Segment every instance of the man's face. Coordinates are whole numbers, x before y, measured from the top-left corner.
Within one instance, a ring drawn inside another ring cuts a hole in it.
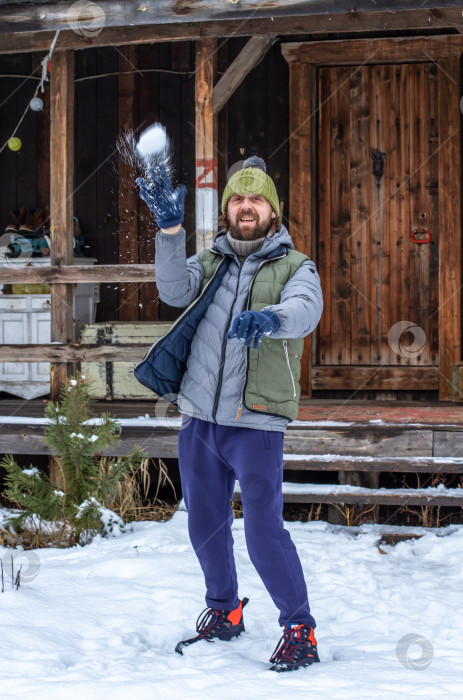
[[[233,238],[240,240],[253,240],[264,237],[271,227],[272,222],[276,215],[268,201],[260,194],[245,196],[237,194],[233,194],[229,200],[227,207],[227,217],[230,224],[230,232]]]

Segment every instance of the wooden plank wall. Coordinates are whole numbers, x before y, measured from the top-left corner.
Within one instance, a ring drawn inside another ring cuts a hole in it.
[[[289,72],[288,65],[281,55],[281,49],[278,43],[271,47],[265,57],[249,74],[231,97],[228,104],[228,167],[251,155],[259,155],[266,161],[268,174],[274,179],[280,200],[284,201],[283,223],[288,227],[289,157]],[[246,43],[246,39],[234,38],[228,40],[228,60],[230,64]],[[219,144],[219,194],[223,189],[221,159],[225,156],[223,144]]]
[[[147,207],[140,200],[129,175],[123,172],[118,180],[118,159],[115,147],[117,134],[124,122],[136,129],[157,120],[166,125],[172,141],[177,181],[187,185],[185,225],[187,232],[187,255],[195,253],[194,150],[195,117],[194,112],[194,67],[195,43],[186,41],[125,47],[106,47],[75,51],[75,186],[74,209],[85,237],[85,256],[96,258],[101,265],[128,262],[152,263],[154,259],[154,237],[156,229]],[[277,44],[271,48],[264,60],[249,74],[220,114],[219,195],[223,190],[228,169],[233,163],[255,153],[266,159],[269,174],[275,179],[280,198],[285,202],[285,224],[288,220],[288,67]],[[5,173],[0,190],[0,224],[2,233],[9,220],[9,211],[22,205],[45,206],[49,204],[49,86],[43,96],[45,107],[43,112],[28,112],[18,134],[23,139],[23,147],[18,154],[5,149],[0,156],[0,172]],[[97,309],[97,321],[114,320],[118,316],[134,320],[174,320],[179,311],[158,301],[154,284],[143,284],[136,290],[105,283],[100,286],[101,300]],[[12,131],[35,89],[36,81],[0,78],[0,135],[2,144]],[[39,65],[42,53],[0,56],[0,74],[30,75]],[[224,72],[247,41],[241,38],[219,41],[220,72]],[[127,200],[131,206],[121,206],[123,216],[119,222],[118,205]],[[136,242],[127,249],[121,245],[121,240]],[[120,109],[130,110],[130,115],[118,114],[118,99]],[[121,70],[136,71],[121,77],[117,73]],[[154,68],[166,72],[149,72]]]
[[[170,44],[90,49],[75,52],[75,184],[74,207],[85,237],[85,256],[96,258],[101,265],[129,262],[153,263],[155,227],[152,216],[139,198],[131,176],[123,170],[118,179],[117,133],[125,124],[137,130],[157,120],[166,125],[173,145],[177,180],[185,183],[189,193],[186,204],[187,252],[190,256],[194,251],[194,42],[179,42]],[[0,226],[2,232],[10,220],[9,212],[22,206],[48,206],[50,194],[49,86],[43,97],[45,105],[43,112],[28,112],[18,133],[23,142],[22,150],[15,154],[6,148],[0,155],[0,170],[4,175],[0,192]],[[155,284],[123,285],[104,283],[100,289],[101,299],[97,309],[97,320],[117,320],[118,316],[131,320],[172,320],[179,312],[158,301]],[[0,78],[0,138],[2,145],[12,132],[34,91],[37,81],[23,78]],[[39,66],[43,54],[0,55],[0,74],[28,76]],[[135,72],[120,77],[119,70]],[[129,241],[129,247],[121,246],[120,241]],[[166,72],[150,72],[154,68]],[[95,80],[90,76],[104,76]],[[119,205],[123,215],[119,217]]]
[[[116,72],[118,68],[118,53],[104,48],[76,52],[76,92],[75,96],[76,104],[75,162],[76,170],[75,214],[80,221],[86,244],[85,255],[96,258],[101,263],[114,264],[118,262],[117,217],[117,179],[115,169],[115,134],[117,130],[117,110],[114,103],[114,97],[117,93],[118,76],[112,75],[94,80],[81,80],[89,76]],[[118,294],[116,285],[103,284],[100,290],[101,300],[98,306],[98,316],[104,319],[111,319],[118,304]]]
[[[41,200],[42,193],[37,191],[38,176],[42,187],[49,179],[49,170],[44,177],[37,160],[39,155],[36,148],[37,135],[42,133],[43,124],[48,125],[48,119],[45,113],[28,111],[20,129],[16,135],[20,137],[23,144],[21,150],[15,153],[6,147],[0,155],[1,186],[0,191],[0,236],[11,219],[10,214],[11,209],[19,209],[22,205],[31,207],[44,206],[47,202]],[[39,71],[34,72],[38,63],[34,54],[0,56],[0,75],[17,75],[22,77],[14,78],[0,78],[0,148],[11,135],[34,92],[38,82],[29,76],[39,76]]]

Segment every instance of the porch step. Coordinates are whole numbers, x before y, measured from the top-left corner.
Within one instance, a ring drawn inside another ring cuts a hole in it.
[[[422,472],[463,473],[463,457],[428,457],[416,456],[404,457],[344,455],[334,454],[313,454],[309,455],[291,454],[284,454],[284,470],[321,471],[400,472],[408,472],[417,473]]]
[[[291,503],[328,503],[390,505],[463,506],[463,489],[455,488],[446,488],[442,486],[417,489],[373,489],[347,485],[325,484],[299,484],[283,482],[283,501]],[[238,481],[235,486],[234,500],[241,501],[241,489]],[[252,497],[257,502],[260,496],[256,494]]]

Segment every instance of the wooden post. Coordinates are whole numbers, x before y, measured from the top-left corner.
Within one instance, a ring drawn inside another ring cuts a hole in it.
[[[51,265],[70,265],[73,261],[73,189],[74,167],[74,52],[70,50],[54,52],[51,60],[50,79],[50,199]],[[51,342],[73,343],[73,284],[55,283],[51,285]],[[72,371],[73,363],[51,363],[51,398],[58,401],[61,386]],[[49,475],[51,480],[59,488],[63,487],[59,467],[52,455],[49,462]]]
[[[217,230],[218,198],[217,153],[217,118],[213,113],[213,90],[217,59],[216,40],[212,39],[206,39],[197,42],[196,57],[196,202],[196,252],[212,248],[213,238]]]
[[[73,264],[73,188],[74,166],[74,52],[70,50],[54,52],[51,60],[50,81],[50,218],[52,235],[51,264],[58,266]],[[73,342],[73,284],[53,283],[51,287],[51,342],[69,343]],[[72,363],[56,363],[51,365],[51,396],[55,401],[59,396],[60,387],[72,370]]]
[[[289,230],[296,250],[306,253],[311,258],[315,260],[312,249],[313,243],[312,232],[315,228],[313,223],[314,211],[314,150],[313,145],[314,133],[313,129],[315,104],[315,67],[311,64],[290,62],[290,191],[289,195],[290,203]],[[311,394],[310,376],[312,360],[312,343],[310,335],[306,340],[302,359],[301,394],[310,398]]]
[[[439,328],[439,400],[451,400],[451,377],[450,364],[461,361],[461,289],[462,281],[461,258],[461,149],[460,74],[460,57],[438,59],[438,125],[440,150],[439,157],[439,304],[438,312]]]

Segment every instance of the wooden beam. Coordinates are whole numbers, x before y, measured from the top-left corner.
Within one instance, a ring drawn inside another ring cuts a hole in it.
[[[116,361],[133,362],[141,361],[152,345],[143,343],[127,345],[107,345],[73,344],[62,345],[48,344],[26,344],[0,345],[0,362],[37,362],[70,363],[85,361],[90,362]]]
[[[155,272],[154,265],[148,264],[120,264],[116,265],[74,265],[33,267],[21,266],[7,268],[1,267],[1,279],[3,284],[22,283],[33,283],[37,282],[53,284],[58,283],[119,282],[155,282]]]
[[[215,22],[222,23],[228,20],[245,24],[253,20],[257,22],[267,20],[271,22],[280,19],[297,19],[311,17],[345,15],[380,14],[405,11],[416,11],[416,1],[410,0],[356,0],[354,10],[350,0],[273,0],[244,0],[212,3],[208,0],[196,0],[192,3],[185,0],[159,0],[141,5],[130,0],[99,0],[95,13],[69,2],[51,2],[11,4],[0,6],[0,31],[20,33],[65,30],[71,27],[76,34],[82,36],[100,33],[103,27],[140,27],[146,24],[168,25],[172,24],[180,26],[194,22],[205,25]],[[439,9],[431,8],[429,13],[440,18],[441,11],[459,7],[461,0],[441,0]]]
[[[217,230],[218,196],[217,130],[217,117],[213,114],[212,103],[217,61],[217,42],[211,38],[197,42],[195,95],[196,109],[196,150],[196,253],[212,248],[213,238]]]
[[[439,296],[438,320],[439,326],[439,400],[447,400],[451,398],[451,364],[461,360],[461,314],[462,310],[461,297],[462,274],[461,263],[461,166],[460,57],[442,59],[438,61],[438,121],[439,145],[439,203],[438,212],[439,226],[439,270],[438,274]]]
[[[62,27],[57,43],[57,49],[83,49],[91,47],[164,42],[235,36],[321,34],[335,32],[341,33],[361,31],[391,31],[447,28],[450,32],[455,28],[463,28],[463,20],[460,8],[441,7],[429,9],[417,7],[410,10],[327,12],[313,15],[284,17],[274,16],[257,19],[254,15],[245,21],[233,19],[196,22],[161,24],[153,23],[147,24],[144,13],[140,13],[140,24],[113,27],[106,24],[100,32],[92,32],[87,36]],[[3,23],[0,8],[0,27],[8,27],[8,33],[0,33],[0,53],[20,53],[34,51],[48,51],[55,34],[43,20],[39,24],[26,27],[18,23],[8,25]],[[452,41],[461,40],[462,36],[448,36]],[[29,3],[23,7],[30,13],[31,7]]]
[[[230,97],[245,78],[266,54],[268,50],[275,41],[275,37],[271,36],[253,36],[247,43],[227,69],[213,89],[213,115],[218,114],[223,107],[228,101]]]
[[[52,236],[51,241],[51,266],[69,265],[73,260],[73,187],[74,163],[74,51],[54,51],[51,61],[50,80],[50,216]],[[70,343],[73,339],[73,286],[65,284],[57,283],[51,287],[51,340],[62,343]],[[58,363],[51,367],[51,397],[57,400],[61,386],[72,369],[67,363]]]
[[[146,429],[123,428],[121,432],[121,436],[114,446],[108,449],[102,450],[101,454],[109,456],[123,456],[129,453],[137,445],[143,449],[148,456],[170,458],[177,458],[177,431],[151,427]],[[51,454],[51,449],[43,440],[43,428],[38,426],[4,425],[0,429],[0,454],[24,454],[28,455],[41,454]]]
[[[311,383],[313,389],[344,389],[353,391],[360,390],[437,390],[439,383],[439,368],[428,366],[409,366],[405,367],[393,366],[371,366],[367,367],[355,366],[312,366],[311,373]]]
[[[448,36],[439,36],[361,39],[326,41],[283,43],[281,46],[282,54],[289,63],[308,63],[316,65],[370,64],[387,62],[392,63],[398,63],[418,61],[427,61],[431,58],[446,58],[458,55],[463,51],[463,36],[459,34]],[[462,16],[459,23],[463,27]]]

